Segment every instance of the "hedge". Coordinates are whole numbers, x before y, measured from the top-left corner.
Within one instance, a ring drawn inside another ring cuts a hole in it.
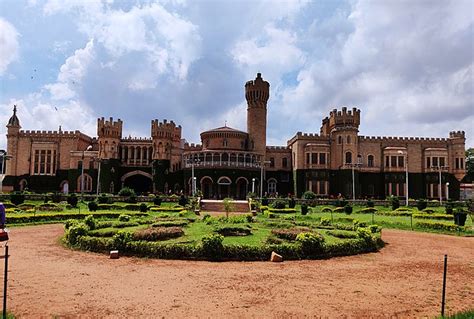
[[[162,221],[156,222],[152,224],[152,227],[183,227],[188,225],[189,223],[189,221],[185,220],[178,220],[174,221]]]
[[[274,208],[269,208],[268,211],[272,213],[286,213],[284,214],[291,213],[296,213],[296,209],[294,208],[280,208],[282,209]]]
[[[228,226],[230,225],[226,225],[215,228],[215,232],[223,236],[247,236],[252,234],[250,225],[246,227],[244,226],[234,225]]]
[[[466,227],[458,226],[454,224],[439,223],[421,222],[416,222],[415,225],[416,227],[423,228],[438,230],[453,231],[451,232],[462,231],[466,231],[467,229]]]
[[[413,218],[422,219],[435,219],[442,220],[453,220],[453,215],[443,214],[428,214],[418,213],[414,213],[413,216]]]
[[[373,213],[377,213],[377,209],[376,209],[372,207],[368,207],[361,209],[355,213],[363,214],[366,213],[370,214]]]
[[[412,214],[412,212],[410,211],[390,211],[392,212],[386,211],[379,211],[375,214],[379,215],[390,216],[411,216]]]
[[[113,213],[109,212],[99,213],[94,212],[94,213],[89,212],[87,213],[67,213],[45,214],[35,214],[37,215],[29,214],[25,214],[20,216],[10,215],[7,216],[7,222],[11,224],[24,223],[42,222],[47,221],[63,221],[69,219],[83,219],[88,216],[92,215],[97,218],[117,218],[121,213]],[[130,215],[138,217],[145,216],[149,215],[145,213],[134,213]]]
[[[149,210],[153,212],[180,212],[184,210],[184,207],[179,206],[175,207],[168,207],[156,206],[152,206]]]

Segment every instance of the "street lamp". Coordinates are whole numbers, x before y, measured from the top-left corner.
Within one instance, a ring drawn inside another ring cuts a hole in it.
[[[191,163],[192,173],[192,195],[194,198],[196,191],[196,179],[194,175],[194,165],[200,163],[200,159],[195,157],[193,157],[188,163],[190,162]]]
[[[449,198],[449,187],[450,183],[448,181],[446,184],[446,199],[448,202]]]
[[[98,168],[97,185],[96,193],[97,197],[99,195],[100,183],[101,164],[101,160],[98,156],[97,161],[98,159]]]
[[[400,150],[396,153],[404,155],[405,168],[406,188],[405,193],[406,197],[406,205],[408,208],[409,204],[409,193],[408,169],[408,161],[407,159],[408,151],[404,152]]]
[[[262,161],[260,162],[261,172],[260,189],[260,198],[264,197],[263,196],[263,182],[264,170],[264,166],[265,164],[269,164],[272,162],[270,161]]]
[[[255,183],[256,179],[254,178],[252,178],[252,193],[255,193]]]
[[[81,174],[81,201],[83,201],[84,181],[84,165],[85,151],[90,151],[92,149],[92,145],[90,145],[86,148],[87,149],[82,151]]]
[[[439,183],[438,187],[439,195],[439,202],[441,206],[442,204],[442,171],[444,171],[448,169],[450,167],[446,166],[433,166],[432,168],[436,170],[438,170],[439,176]]]

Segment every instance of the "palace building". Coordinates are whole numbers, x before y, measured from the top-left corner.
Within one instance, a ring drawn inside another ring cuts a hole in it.
[[[406,196],[406,172],[408,168],[409,198],[459,198],[460,180],[465,176],[465,134],[461,131],[452,131],[447,138],[399,137],[372,137],[359,135],[360,110],[355,108],[330,111],[329,116],[323,119],[319,134],[298,132],[283,146],[268,146],[266,142],[267,104],[271,87],[258,72],[256,79],[245,83],[245,96],[247,103],[247,132],[225,126],[201,132],[201,144],[189,144],[183,139],[181,126],[172,121],[151,120],[151,137],[134,138],[122,136],[123,121],[119,120],[99,118],[97,124],[97,137],[91,137],[79,131],[38,131],[22,130],[15,106],[7,125],[7,147],[6,176],[3,182],[3,190],[30,190],[40,192],[80,192],[82,186],[84,192],[92,193],[99,192],[116,193],[124,186],[133,187],[138,193],[158,193],[180,192],[191,193],[194,179],[196,189],[201,191],[204,198],[219,198],[230,197],[243,199],[250,191],[261,192],[284,195],[290,193],[300,196],[308,189],[322,197],[342,195],[351,199],[354,191],[357,198],[384,198],[389,195]]]

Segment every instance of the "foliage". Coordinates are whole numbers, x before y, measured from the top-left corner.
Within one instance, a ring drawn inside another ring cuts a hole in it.
[[[92,215],[88,215],[84,220],[84,224],[91,230],[94,230],[96,227],[96,221]]]
[[[156,241],[163,240],[180,237],[184,235],[184,232],[181,227],[158,227],[156,228],[149,228],[141,230],[135,231],[133,234],[133,239],[135,240]]]
[[[299,233],[300,234],[301,233],[311,231],[307,228],[285,228],[281,229],[272,229],[271,234],[281,239],[283,239],[291,241],[295,241]]]
[[[454,215],[454,220],[456,225],[460,226],[464,226],[467,218],[467,212],[462,209],[459,209],[459,208],[455,210]]]
[[[269,208],[268,211],[274,213],[278,213],[287,214],[296,213],[296,209],[294,208],[285,208],[279,209],[273,208]]]
[[[186,205],[188,202],[187,198],[183,195],[181,195],[179,199],[178,204],[183,207],[186,206]]]
[[[125,231],[120,231],[114,235],[112,239],[113,239],[113,243],[115,248],[118,249],[125,249],[128,243],[132,241],[133,239],[133,234],[129,232]]]
[[[408,207],[399,207],[393,211],[410,211],[411,213],[412,209]]]
[[[141,203],[139,207],[140,212],[146,212],[148,211],[148,207],[145,203]]]
[[[412,212],[410,211],[395,211],[391,212],[387,211],[379,211],[375,214],[379,215],[392,216],[411,216],[412,214]]]
[[[67,229],[65,234],[67,242],[69,245],[74,246],[76,245],[80,236],[82,236],[86,235],[88,230],[87,226],[83,223],[77,223],[73,224]]]
[[[62,194],[57,192],[56,192],[51,195],[51,199],[53,203],[60,203],[62,198]]]
[[[65,228],[65,230],[67,230],[73,226],[74,225],[78,223],[78,221],[73,219],[69,219],[67,220],[66,220],[64,224]]]
[[[348,203],[349,202],[345,199],[344,198],[336,200],[335,206],[338,207],[345,207]]]
[[[232,200],[231,198],[224,198],[223,202],[224,208],[226,215],[227,219],[229,217],[229,213],[234,209],[233,205]]]
[[[391,196],[390,198],[390,202],[391,204],[392,210],[396,210],[397,209],[400,207],[400,203],[399,198],[395,196]]]
[[[368,207],[364,208],[356,212],[361,214],[368,213],[376,213],[377,211],[378,210],[372,207]]]
[[[155,196],[153,199],[153,204],[156,206],[160,206],[162,203],[162,198],[159,196]]]
[[[416,222],[415,226],[419,228],[423,228],[437,230],[441,230],[454,232],[459,231],[466,231],[465,227],[458,226],[458,225],[442,223],[443,222]]]
[[[101,204],[111,204],[112,202],[112,198],[106,194],[104,193],[102,193],[97,199],[98,203]]]
[[[367,242],[371,242],[373,241],[372,232],[370,229],[362,227],[358,227],[356,233],[357,231],[357,236]]]
[[[418,199],[417,202],[417,208],[420,212],[421,211],[427,208],[427,201],[424,199]]]
[[[302,198],[307,200],[311,200],[316,198],[316,194],[314,192],[310,191],[307,191],[303,193]]]
[[[353,209],[351,205],[347,205],[345,206],[344,207],[344,213],[348,215],[352,214]]]
[[[224,236],[217,234],[210,234],[203,237],[202,240],[201,247],[202,245],[202,251],[204,256],[214,260],[221,258],[221,257],[223,250],[223,244]]]
[[[278,199],[274,201],[273,202],[271,205],[272,208],[278,209],[282,209],[286,208],[286,201],[281,199]]]
[[[320,225],[324,226],[328,226],[331,225],[331,220],[328,218],[323,218],[325,217],[321,218],[320,223]]]
[[[367,200],[366,204],[368,208],[373,208],[374,206],[374,202],[373,201],[369,199],[370,200]]]
[[[227,225],[223,225],[225,226],[220,226],[215,229],[215,231],[219,234],[223,236],[247,236],[252,234],[251,229],[249,226],[241,226],[233,225],[231,226]]]
[[[40,211],[50,211],[59,212],[63,211],[63,207],[59,206],[58,204],[52,203],[43,203],[39,205],[38,204],[37,209]]]
[[[98,206],[97,202],[93,201],[92,201],[88,203],[88,207],[89,211],[93,212],[97,211],[98,207]]]
[[[302,215],[306,215],[308,212],[308,208],[307,204],[302,204],[301,207],[301,211]]]
[[[296,204],[296,200],[292,197],[288,199],[288,207],[291,208],[295,208]]]
[[[417,213],[412,214],[413,218],[422,219],[430,219],[447,220],[453,220],[453,215],[441,214],[431,214]]]
[[[352,231],[340,230],[328,230],[327,233],[328,234],[334,237],[335,237],[343,239],[354,238],[358,238],[358,235]]]
[[[74,193],[70,193],[67,198],[67,203],[71,205],[71,206],[75,208],[76,207],[77,207],[78,202],[78,198],[76,194]]]
[[[325,213],[329,213],[333,211],[330,207],[323,207],[321,210],[321,212]]]
[[[127,197],[136,196],[134,189],[127,187],[123,187],[118,193],[119,196]]]
[[[169,221],[162,221],[156,222],[152,224],[152,227],[183,227],[188,225],[190,223],[186,220],[171,220]]]
[[[261,206],[268,206],[269,202],[268,198],[264,195],[261,200]]]
[[[9,216],[8,219],[9,223],[13,224],[30,223],[43,222],[47,222],[64,221],[70,219],[83,219],[91,213],[66,213],[62,212],[60,213],[55,213],[31,214],[24,214],[17,216]],[[98,218],[117,218],[119,215],[119,213],[105,212],[98,213],[93,213],[94,216]],[[145,216],[148,214],[140,213],[134,213],[133,216]]]
[[[125,214],[121,214],[118,218],[119,221],[126,222],[130,221],[131,217],[130,215]]]
[[[320,234],[309,232],[304,232],[297,235],[296,241],[300,246],[303,253],[308,256],[312,256],[319,255],[323,253],[324,242],[324,238]]]
[[[25,195],[21,192],[12,192],[10,195],[10,200],[12,204],[16,205],[16,206],[21,204],[24,203],[25,199]]]

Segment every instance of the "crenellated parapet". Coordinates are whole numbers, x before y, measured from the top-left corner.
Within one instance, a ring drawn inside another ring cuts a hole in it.
[[[322,125],[320,131],[320,135],[328,135],[332,132],[338,130],[353,129],[358,130],[360,123],[360,110],[354,107],[352,110],[348,110],[347,107],[342,107],[342,110],[333,109],[330,113],[329,117],[323,118]]]
[[[443,138],[423,137],[396,137],[374,136],[359,136],[359,142],[394,142],[413,143],[417,143],[421,142],[428,143],[445,143],[449,140],[447,138]]]
[[[449,138],[452,139],[465,139],[465,131],[451,131],[449,134]]]
[[[102,118],[98,118],[97,132],[99,139],[102,138],[115,138],[120,139],[122,136],[122,130],[123,124],[122,120],[119,119],[115,122],[111,116],[109,120],[105,120],[103,116]]]
[[[201,144],[189,143],[185,143],[184,146],[184,150],[185,152],[190,151],[200,151],[202,150],[202,146]]]
[[[181,138],[181,132],[182,130],[181,125],[177,125],[172,121],[168,122],[166,118],[165,120],[164,118],[163,123],[156,119],[151,121],[151,134],[152,138],[166,138],[174,140],[180,140]]]

